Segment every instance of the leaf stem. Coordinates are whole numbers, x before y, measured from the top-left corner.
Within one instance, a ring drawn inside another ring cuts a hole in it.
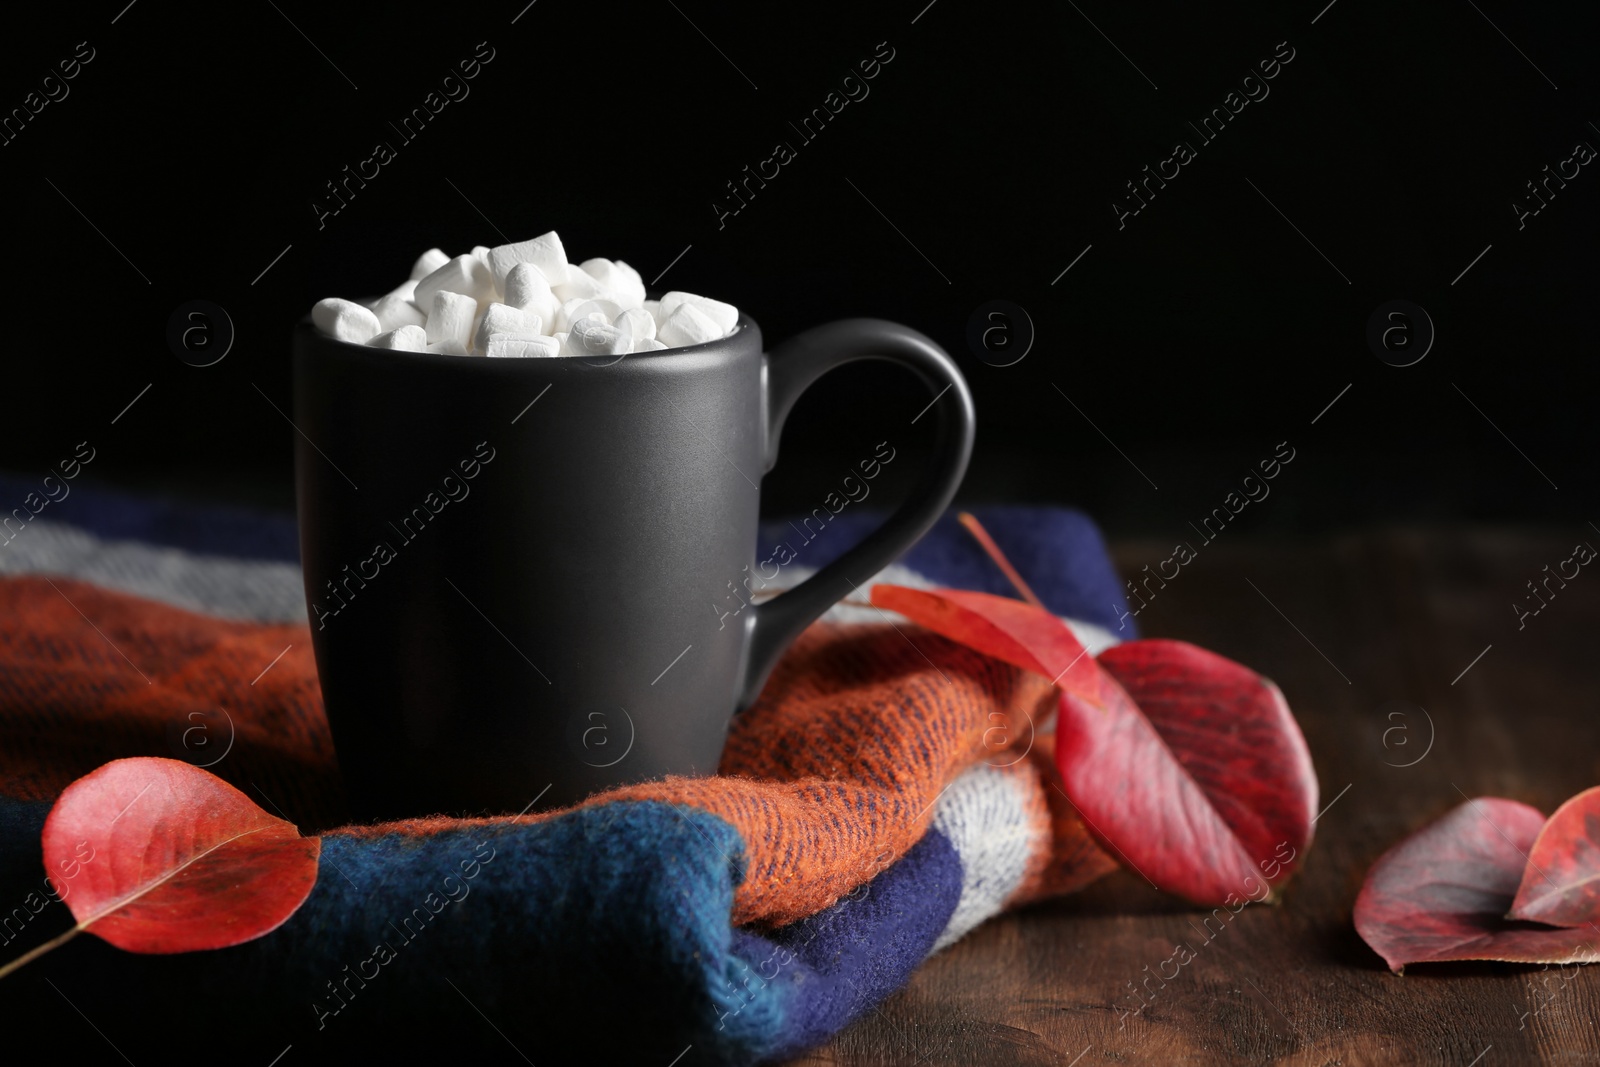
[[[1036,607],[1044,608],[1043,603],[1031,589],[1006,557],[980,522],[972,513],[963,511],[958,514],[958,520],[969,532],[1017,590],[1023,600]]]
[[[46,953],[55,949],[70,940],[86,928],[86,924],[80,923],[59,936],[45,943],[40,945],[0,968],[0,979]]]

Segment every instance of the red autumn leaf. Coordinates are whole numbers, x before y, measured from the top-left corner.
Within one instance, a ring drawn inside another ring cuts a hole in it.
[[[1008,598],[955,590],[932,592],[878,584],[872,591],[873,602],[973,649],[1055,679],[1063,689],[1056,753],[1067,793],[1095,835],[1155,885],[1202,904],[1263,897],[1291,873],[1309,841],[1318,788],[1305,743],[1277,688],[1251,670],[1193,646],[1171,641],[1129,642],[1091,659],[1065,625],[1048,612]]]
[[[1077,692],[1092,702],[1102,700],[1101,688],[1104,678],[1071,631],[1049,611],[1013,599],[985,593],[948,589],[933,591],[889,584],[876,584],[869,595],[874,605],[899,613],[930,630],[984,654],[1049,677],[1065,690]]]
[[[142,953],[172,953],[228,947],[260,937],[284,923],[308,897],[317,875],[321,838],[300,836],[294,824],[267,814],[238,790],[208,772],[181,761],[154,757],[114,760],[72,783],[61,795],[46,820],[42,834],[43,862],[78,923],[71,931],[0,970],[3,974],[86,929],[124,950]]]
[[[1529,851],[1528,861],[1508,918],[1564,927],[1593,926],[1600,917],[1600,786],[1579,793],[1561,805],[1542,828]]]
[[[1311,842],[1319,788],[1306,742],[1279,689],[1271,681],[1229,659],[1185,642],[1153,639],[1129,642],[1106,649],[1097,659],[1101,668],[1123,685],[1140,715],[1100,714],[1070,696],[1062,704],[1065,747],[1058,741],[1057,757],[1065,778],[1086,796],[1108,797],[1102,830],[1118,839],[1129,838],[1145,859],[1130,858],[1159,885],[1183,886],[1175,891],[1204,904],[1256,896],[1260,879],[1274,887],[1291,876]]]
[[[1546,820],[1538,810],[1510,799],[1486,797],[1464,803],[1387,851],[1371,868],[1354,906],[1353,918],[1358,933],[1397,974],[1411,963],[1466,960],[1491,960],[1528,963],[1600,962],[1600,930],[1545,927],[1504,919],[1522,878],[1527,855]]]

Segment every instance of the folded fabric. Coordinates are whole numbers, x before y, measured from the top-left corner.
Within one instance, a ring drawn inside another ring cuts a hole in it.
[[[741,1063],[782,1058],[824,1040],[900,986],[919,961],[1003,908],[1076,888],[1110,869],[1055,784],[1044,725],[1052,703],[1048,683],[870,610],[839,608],[796,642],[755,706],[735,721],[719,776],[647,783],[601,795],[563,813],[476,819],[435,818],[349,827],[316,684],[297,570],[286,558],[283,520],[254,521],[81,490],[0,548],[0,672],[0,795],[1,892],[20,900],[42,875],[37,837],[50,801],[68,783],[114,757],[193,754],[193,725],[205,723],[209,769],[325,840],[318,883],[307,903],[279,931],[235,949],[167,958],[135,957],[82,937],[9,981],[51,980],[91,1017],[132,1013],[129,989],[199,982],[230,993],[229,1032],[306,1043],[340,1040],[426,1012],[495,1031],[535,1061],[578,1047],[598,1062],[619,1054],[640,1062]],[[1051,609],[1069,617],[1091,648],[1105,647],[1130,620],[1096,531],[1080,514],[1049,509],[996,509],[978,514]],[[886,579],[1005,591],[1004,583],[962,529],[946,519]],[[63,906],[0,923],[6,958],[71,924]],[[805,568],[821,566],[872,526],[872,517],[838,516],[800,555]]]

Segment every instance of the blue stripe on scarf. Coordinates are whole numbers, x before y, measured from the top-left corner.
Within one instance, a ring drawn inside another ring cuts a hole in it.
[[[691,808],[643,800],[583,809],[540,823],[383,838],[325,837],[317,884],[304,905],[278,931],[235,948],[170,956],[136,956],[82,936],[48,956],[50,970],[71,976],[74,998],[101,1020],[138,1019],[182,988],[205,990],[207,1002],[228,1005],[222,1014],[186,1013],[182,1040],[198,1043],[240,1027],[310,1048],[331,1036],[360,1034],[428,1017],[433,1026],[493,1019],[535,1063],[581,1054],[587,1062],[667,1062],[692,1045],[682,1063],[744,1064],[787,1057],[823,1041],[904,983],[946,925],[960,895],[961,863],[945,838],[934,830],[875,880],[823,913],[768,935],[730,927],[733,892],[743,873],[743,845],[737,831],[717,816]],[[49,804],[0,800],[0,899],[21,903],[43,878],[38,839]],[[71,924],[64,906],[53,903],[0,956],[10,958]]]

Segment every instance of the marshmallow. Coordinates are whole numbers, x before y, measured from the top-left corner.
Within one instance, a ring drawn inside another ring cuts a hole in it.
[[[612,318],[613,324],[636,341],[655,338],[656,326],[654,318],[642,308],[633,308],[624,311]]]
[[[694,345],[721,338],[726,334],[720,325],[693,303],[680,303],[661,325],[657,332],[657,340],[672,348]]]
[[[383,330],[378,318],[373,311],[355,302],[338,298],[328,298],[316,303],[312,310],[313,323],[321,331],[339,340],[356,344],[364,344]]]
[[[569,264],[563,274],[560,282],[552,282],[552,290],[557,297],[564,302],[575,298],[590,299],[602,297],[615,299],[614,294],[580,266]]]
[[[571,312],[587,302],[579,297],[562,303],[552,319],[552,324],[555,333],[568,332],[571,320]]]
[[[567,262],[566,253],[556,232],[551,231],[531,240],[498,246],[489,250],[488,257],[496,284],[503,290],[508,276],[517,263],[532,263],[545,275],[547,282],[553,284],[564,279]]]
[[[667,292],[659,301],[647,299],[643,277],[625,262],[596,258],[570,264],[558,235],[553,231],[530,240],[493,247],[477,245],[467,254],[448,258],[439,248],[428,249],[413,265],[410,280],[366,306],[339,299],[322,300],[313,309],[313,321],[323,333],[344,341],[388,349],[484,355],[521,356],[617,356],[703,344],[729,335],[738,328],[739,310],[733,305],[684,291]]]
[[[625,309],[640,307],[645,298],[645,286],[638,272],[623,262],[597,258],[584,261],[579,268],[598,282]]]
[[[541,324],[539,315],[529,315],[520,309],[501,303],[491,303],[485,310],[473,334],[473,349],[479,353],[486,353],[491,337],[496,334],[539,334]]]
[[[627,354],[631,348],[631,338],[613,325],[591,318],[581,318],[573,323],[568,339],[568,346],[576,355],[608,355]]]
[[[611,286],[626,295],[635,307],[642,306],[646,293],[646,286],[639,272],[623,261],[617,259],[615,266],[619,280]]]
[[[431,345],[442,341],[453,340],[461,346],[465,355],[471,340],[474,320],[477,314],[478,304],[472,297],[451,291],[442,290],[434,293],[426,324],[426,335]]]
[[[738,309],[733,305],[681,291],[672,291],[662,297],[657,314],[658,323],[662,323],[684,304],[693,304],[704,314],[718,324],[724,335],[732,331],[738,320]]]
[[[561,343],[557,338],[534,333],[520,334],[511,334],[499,333],[490,338],[485,355],[492,358],[500,358],[555,357],[560,355]]]
[[[486,304],[498,298],[492,272],[487,265],[471,254],[455,257],[417,282],[417,286],[412,298],[417,307],[431,315],[433,297],[440,290],[464,295]]]
[[[576,307],[569,310],[568,325],[583,319],[596,319],[608,324],[615,324],[617,319],[623,314],[622,308],[612,299],[604,297],[581,301]]]
[[[428,350],[428,344],[425,330],[419,325],[405,325],[376,336],[366,343],[371,347],[387,349],[419,352]]]
[[[440,248],[432,248],[420,255],[414,263],[409,276],[412,281],[420,280],[448,262],[449,258]]]
[[[390,293],[380,298],[370,307],[383,330],[392,331],[402,326],[409,325],[423,326],[426,316],[411,300],[416,288],[415,281],[408,281]]]
[[[552,321],[553,325],[561,330],[569,330],[574,323],[581,319],[596,319],[610,325],[621,313],[621,309],[614,301],[604,298],[596,299],[574,298],[563,303],[557,311]]]
[[[547,278],[537,265],[531,262],[522,262],[514,265],[505,278],[503,303],[538,315],[547,322],[554,323],[561,302],[554,296]]]
[[[703,298],[694,302],[693,306],[717,324],[722,330],[724,336],[731,334],[738,325],[739,313],[738,308],[731,304],[709,298]]]

